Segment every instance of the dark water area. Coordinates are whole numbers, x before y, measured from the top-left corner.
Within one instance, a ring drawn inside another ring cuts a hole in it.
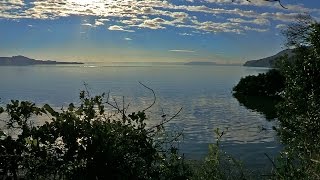
[[[277,104],[281,102],[281,98],[279,97],[270,97],[252,96],[234,95],[234,96],[239,102],[239,103],[247,108],[261,113],[265,115],[266,119],[271,121],[277,118],[277,113],[276,108]]]
[[[189,159],[201,159],[205,157],[208,151],[208,145],[217,141],[213,130],[217,128],[224,130],[228,129],[222,139],[222,149],[236,158],[242,160],[247,167],[257,169],[271,168],[272,166],[265,153],[274,158],[281,148],[274,131],[271,127],[276,126],[276,121],[268,121],[263,113],[245,102],[240,102],[232,96],[232,87],[237,84],[241,77],[256,74],[267,71],[267,69],[236,66],[196,66],[174,65],[138,66],[106,66],[95,64],[93,65],[69,65],[10,67],[0,67],[0,97],[3,104],[7,103],[10,99],[27,100],[32,101],[39,105],[47,103],[51,104],[55,107],[65,106],[71,102],[79,102],[78,97],[80,90],[84,89],[83,82],[87,83],[89,91],[93,94],[99,94],[110,91],[111,96],[122,101],[123,95],[126,102],[131,104],[128,111],[129,113],[148,106],[153,100],[152,93],[139,84],[139,80],[155,91],[157,98],[156,104],[147,112],[149,126],[160,122],[162,113],[172,116],[182,107],[181,113],[166,125],[167,131],[183,131],[183,138],[179,144],[181,151]],[[271,118],[267,112],[267,119]]]

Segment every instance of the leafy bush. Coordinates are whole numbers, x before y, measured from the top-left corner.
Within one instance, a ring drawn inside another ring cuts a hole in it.
[[[164,140],[157,140],[164,132],[163,125],[172,119],[165,119],[159,124],[150,128],[146,128],[146,115],[144,111],[135,112],[127,115],[125,109],[120,109],[116,103],[112,104],[104,98],[104,95],[91,97],[83,91],[80,95],[80,104],[75,106],[72,102],[68,107],[57,111],[47,104],[39,108],[33,103],[22,101],[12,101],[4,108],[0,108],[1,113],[7,114],[7,128],[18,134],[17,138],[1,131],[0,148],[0,169],[3,177],[11,177],[15,179],[22,177],[26,179],[161,179],[244,179],[245,175],[241,163],[223,153],[220,149],[220,139],[224,133],[218,130],[214,131],[218,137],[217,143],[209,146],[209,154],[203,162],[193,163],[185,160],[173,143],[179,136],[174,136]],[[49,116],[51,120],[38,126],[33,124],[34,117],[43,118]],[[168,144],[169,148],[165,148]]]
[[[284,85],[284,78],[281,74],[277,69],[272,69],[265,73],[261,73],[256,76],[254,75],[250,75],[240,79],[240,82],[233,88],[234,94],[234,95],[241,96],[239,95],[246,96],[261,96],[272,97],[277,96],[283,91]]]
[[[42,107],[38,107],[33,103],[22,101],[12,101],[5,108],[0,108],[0,112],[8,114],[7,128],[15,131],[19,135],[15,138],[1,131],[0,148],[0,169],[4,177],[10,176],[17,180],[20,175],[27,179],[164,179],[185,178],[189,175],[187,166],[176,149],[172,146],[168,149],[164,149],[163,142],[158,141],[154,138],[163,128],[163,123],[153,128],[146,128],[146,115],[144,111],[140,111],[136,113],[126,114],[126,108],[120,109],[117,104],[113,104],[104,98],[104,94],[100,96],[91,97],[84,90],[80,94],[80,103],[78,106],[71,103],[66,109],[62,108],[59,112],[55,110],[47,104]],[[51,121],[39,126],[33,125],[32,118],[37,117],[42,118],[44,115],[50,117]],[[110,111],[106,113],[107,107],[111,107]]]
[[[239,179],[250,179],[249,173],[245,169],[241,163],[241,162],[237,160],[231,156],[222,151],[220,145],[221,139],[225,132],[220,130],[221,129],[217,129],[214,131],[217,137],[217,140],[215,144],[209,144],[209,150],[208,154],[205,158],[204,161],[198,162],[197,161],[190,163],[193,171],[192,175],[190,179],[195,180],[216,180]]]
[[[277,114],[276,105],[282,100],[281,93],[283,92],[285,81],[285,79],[278,69],[272,69],[265,73],[261,73],[257,75],[251,75],[241,78],[239,82],[233,89],[233,95],[239,102],[239,103],[243,105],[249,109],[252,109],[259,112],[264,114],[268,120],[271,120],[277,118]]]

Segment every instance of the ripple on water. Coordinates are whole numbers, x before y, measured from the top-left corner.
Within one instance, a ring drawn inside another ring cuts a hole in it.
[[[154,107],[147,112],[149,118],[146,123],[150,126],[160,123],[162,113],[167,113],[167,117],[171,117],[182,107],[182,111],[179,115],[166,125],[168,131],[183,130],[184,137],[180,145],[181,151],[188,157],[201,159],[207,154],[209,143],[215,143],[216,138],[213,130],[217,128],[224,130],[228,129],[222,139],[223,150],[243,160],[253,167],[262,167],[270,162],[265,158],[264,153],[276,154],[280,147],[275,137],[275,132],[271,129],[275,122],[268,122],[263,115],[247,109],[239,104],[237,100],[231,94],[232,87],[245,75],[258,73],[262,70],[244,67],[225,67],[221,66],[201,67],[186,66],[160,67],[124,67],[100,66],[94,63],[95,68],[91,67],[72,66],[54,67],[44,66],[22,67],[0,67],[0,82],[0,97],[5,103],[11,99],[24,99],[34,101],[39,104],[49,103],[59,107],[70,102],[78,102],[78,93],[83,88],[83,82],[89,83],[89,90],[97,94],[110,91],[112,96],[121,102],[124,95],[126,102],[131,103],[128,112],[137,111],[149,106],[153,99],[152,93],[137,83],[141,81],[156,91],[157,101]]]

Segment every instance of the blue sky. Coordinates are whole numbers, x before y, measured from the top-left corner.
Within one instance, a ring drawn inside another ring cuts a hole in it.
[[[202,0],[152,0],[1,0],[0,5],[0,56],[24,55],[32,58],[70,61],[99,62],[170,62],[193,61],[212,61],[224,63],[240,63],[247,60],[260,58],[272,55],[283,49],[283,38],[280,33],[281,29],[293,22],[298,14],[308,13],[316,19],[320,19],[320,0],[283,0],[282,3],[287,9],[282,8],[277,2],[272,3],[261,0],[253,0],[249,2],[245,0]]]

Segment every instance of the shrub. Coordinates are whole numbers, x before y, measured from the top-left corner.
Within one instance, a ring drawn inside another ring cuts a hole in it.
[[[281,74],[277,69],[272,69],[265,73],[261,73],[256,76],[254,75],[250,75],[243,78],[241,78],[240,82],[233,88],[234,94],[234,95],[241,96],[239,95],[246,96],[258,96],[273,97],[277,96],[283,91],[284,85],[284,78]]]
[[[146,115],[144,111],[134,112],[130,114],[126,114],[126,108],[120,109],[117,104],[113,104],[104,98],[104,95],[92,97],[83,90],[80,94],[80,103],[78,106],[71,103],[67,109],[63,108],[59,111],[55,110],[47,104],[42,107],[38,107],[33,103],[22,101],[12,101],[5,108],[0,108],[0,112],[8,114],[7,128],[13,130],[19,135],[15,138],[1,131],[0,148],[0,166],[3,176],[10,176],[17,180],[20,175],[27,179],[163,179],[186,178],[188,175],[188,166],[186,165],[176,149],[172,146],[168,149],[164,149],[163,142],[157,141],[154,137],[163,129],[163,123],[153,128],[146,128]],[[47,116],[52,120],[39,126],[32,125],[32,117],[38,117]],[[110,111],[106,113],[106,107],[111,107]]]
[[[214,131],[217,137],[217,140],[215,144],[209,144],[209,150],[208,154],[203,161],[195,161],[190,163],[193,171],[192,176],[190,179],[195,180],[217,180],[240,179],[250,179],[249,174],[240,161],[227,154],[221,150],[221,146],[220,145],[222,136],[224,135],[225,131],[221,131],[219,128]]]

